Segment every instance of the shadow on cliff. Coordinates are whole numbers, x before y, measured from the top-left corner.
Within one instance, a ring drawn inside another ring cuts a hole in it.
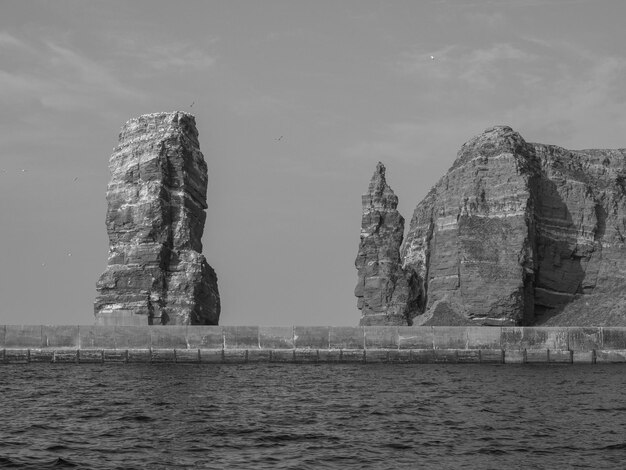
[[[576,299],[578,295],[583,294],[582,287],[586,272],[586,266],[595,249],[595,243],[579,244],[578,240],[581,227],[575,224],[568,205],[559,191],[559,186],[568,190],[567,173],[561,177],[551,179],[542,168],[536,181],[535,202],[536,209],[534,246],[535,250],[534,295],[534,318],[525,322],[532,324],[541,324],[563,312],[567,305]],[[606,213],[600,204],[595,205],[595,215],[597,220],[595,240],[604,232]]]

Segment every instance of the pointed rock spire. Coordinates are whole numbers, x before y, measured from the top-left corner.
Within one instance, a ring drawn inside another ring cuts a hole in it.
[[[407,325],[410,321],[407,316],[407,301],[409,294],[407,277],[401,266],[400,253],[404,230],[404,219],[397,210],[398,198],[385,180],[385,166],[379,161],[369,185],[368,192],[361,197],[363,210],[359,250],[355,262],[358,273],[358,282],[354,293],[358,299],[357,306],[362,312],[360,325]]]

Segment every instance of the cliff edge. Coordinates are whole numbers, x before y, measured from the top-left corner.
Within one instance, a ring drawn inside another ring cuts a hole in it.
[[[96,323],[124,325],[150,324],[175,325],[198,324],[217,325],[220,313],[220,302],[216,275],[202,254],[202,237],[206,216],[207,166],[199,147],[198,134],[193,116],[183,112],[145,114],[127,122],[120,132],[119,142],[110,159],[111,178],[107,188],[108,207],[106,221],[109,244],[108,267],[97,282],[97,295],[94,306]]]
[[[552,145],[529,143],[508,126],[496,126],[485,131],[463,145],[450,169],[417,206],[412,217],[407,235],[400,248],[399,263],[405,274],[416,277],[415,293],[406,290],[404,296],[416,295],[417,299],[406,313],[407,324],[424,325],[490,325],[617,326],[626,325],[626,149],[571,151]]]

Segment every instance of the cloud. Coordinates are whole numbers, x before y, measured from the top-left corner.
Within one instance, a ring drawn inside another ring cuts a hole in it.
[[[3,31],[0,35],[0,48],[4,49],[4,59],[0,67],[0,99],[4,104],[37,103],[42,107],[60,111],[65,111],[78,109],[93,110],[103,106],[112,100],[126,100],[141,96],[141,91],[127,84],[118,76],[120,72],[110,65],[88,57],[70,45],[63,45],[52,39],[33,41],[21,40]]]
[[[472,48],[461,45],[449,45],[433,51],[422,48],[417,48],[401,54],[395,65],[396,71],[404,75],[430,80],[451,81],[482,89],[493,88],[494,82],[506,78],[509,72],[526,69],[528,65],[538,60],[537,55],[508,43],[495,43],[483,48]]]
[[[29,47],[23,42],[19,40],[12,35],[5,31],[0,31],[0,49],[29,49]]]
[[[430,116],[435,121],[461,117],[474,120],[491,120],[494,124],[506,122],[521,129],[527,129],[539,139],[547,137],[549,141],[560,139],[561,145],[585,146],[590,136],[595,136],[593,145],[621,145],[617,139],[626,123],[626,94],[623,85],[626,75],[626,57],[589,49],[583,44],[544,40],[533,37],[512,37],[509,42],[494,43],[478,48],[471,48],[465,45],[447,45],[433,52],[420,47],[399,54],[394,70],[400,79],[410,81],[419,92],[412,98],[417,109],[428,109]],[[430,60],[430,53],[436,60]]]
[[[217,54],[213,52],[215,45],[219,42],[219,38],[215,37],[207,39],[201,44],[172,40],[164,40],[161,36],[157,39],[149,35],[144,34],[140,35],[130,33],[108,32],[101,35],[102,41],[110,46],[113,56],[126,60],[131,59],[135,65],[134,70],[144,73],[148,70],[160,72],[194,70],[195,71],[206,70],[214,67],[218,60]]]

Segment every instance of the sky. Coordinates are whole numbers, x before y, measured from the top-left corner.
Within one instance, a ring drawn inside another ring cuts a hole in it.
[[[357,325],[360,318],[353,292],[357,278],[354,262],[359,246],[361,198],[379,160],[387,166],[387,180],[400,199],[399,209],[408,222],[415,206],[452,164],[460,145],[492,125],[507,124],[528,140],[574,149],[626,147],[626,27],[626,3],[620,0],[400,1],[349,0],[173,1],[4,0],[0,8],[0,324],[92,324],[96,281],[107,265],[108,245],[105,223],[108,162],[122,126],[129,119],[145,113],[180,110],[195,114],[201,148],[209,167],[208,209],[203,252],[217,273],[222,302],[221,325]]]

